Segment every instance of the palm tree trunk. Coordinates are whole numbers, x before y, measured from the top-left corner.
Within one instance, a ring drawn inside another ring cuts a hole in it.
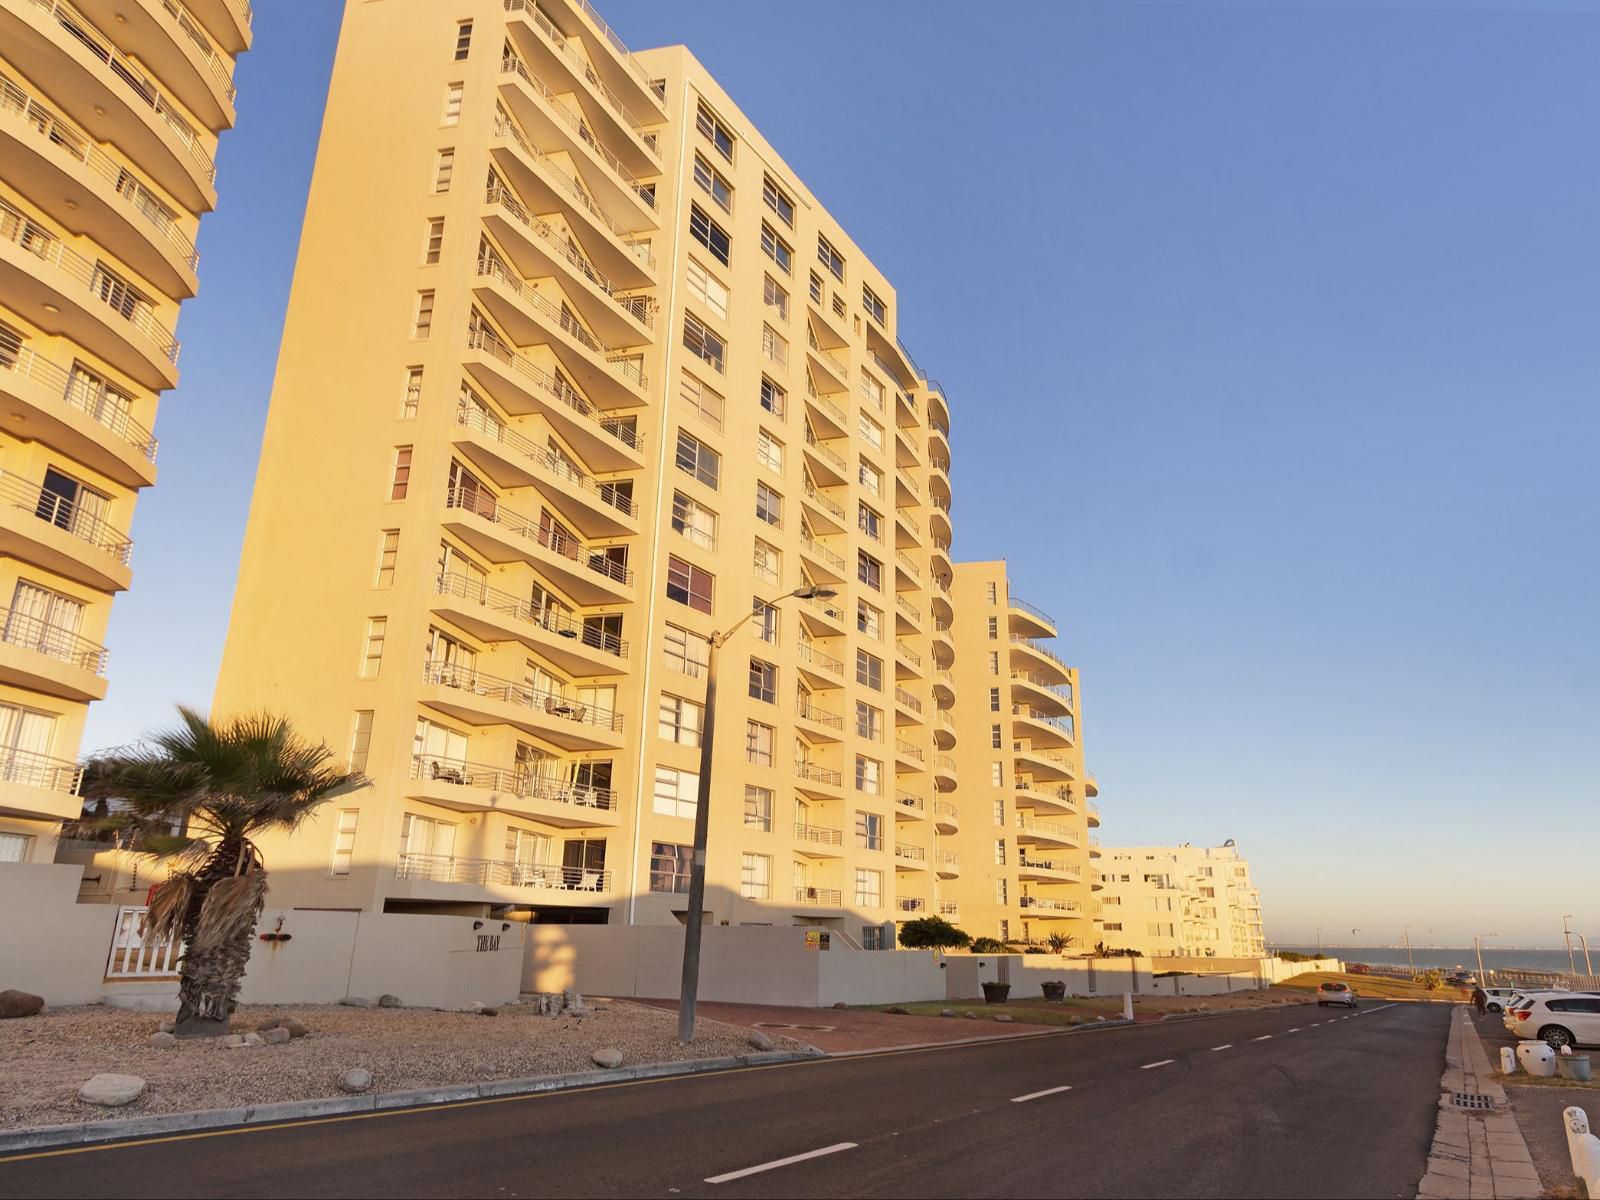
[[[221,842],[195,875],[197,883],[183,921],[183,941],[186,948],[180,963],[179,1008],[173,1031],[179,1037],[214,1036],[228,1033],[240,976],[250,950],[246,939],[244,954],[231,974],[226,960],[232,947],[200,953],[194,950],[195,935],[206,898],[215,884],[235,874],[247,849],[244,841],[240,839]]]

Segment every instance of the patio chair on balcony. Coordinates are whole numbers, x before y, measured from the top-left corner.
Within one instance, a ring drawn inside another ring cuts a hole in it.
[[[465,775],[460,768],[446,766],[438,760],[430,760],[430,775],[433,780],[462,784],[466,782]]]
[[[583,721],[586,714],[586,706],[578,702],[562,697],[552,695],[546,697],[544,704],[545,711],[551,715],[563,717],[579,722]]]

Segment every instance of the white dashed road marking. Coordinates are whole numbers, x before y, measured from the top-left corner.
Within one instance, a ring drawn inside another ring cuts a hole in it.
[[[854,1148],[858,1145],[850,1142],[841,1142],[819,1149],[708,1178],[703,1181],[712,1184],[727,1182],[796,1163]]]
[[[1173,1063],[1176,1060],[1170,1059],[1166,1059],[1142,1065],[1140,1070],[1146,1070]]]
[[[1212,1047],[1212,1051],[1220,1051],[1232,1048],[1232,1043],[1228,1044],[1224,1044]]]
[[[1267,1034],[1269,1035],[1262,1035],[1253,1039],[1253,1041],[1257,1041],[1270,1040],[1273,1035]]]
[[[1011,1098],[1011,1103],[1020,1103],[1071,1090],[1070,1085],[1063,1085]]]

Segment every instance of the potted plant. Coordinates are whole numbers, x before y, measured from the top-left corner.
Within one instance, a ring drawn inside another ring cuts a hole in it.
[[[1011,987],[1010,983],[992,982],[983,982],[981,986],[984,993],[985,1003],[994,1004],[1005,1004]]]
[[[1044,999],[1048,1001],[1064,1001],[1066,986],[1065,981],[1043,981],[1041,985]]]

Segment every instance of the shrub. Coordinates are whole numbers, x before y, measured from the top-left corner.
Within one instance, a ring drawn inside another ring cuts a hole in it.
[[[1075,940],[1072,936],[1058,930],[1050,932],[1045,939],[1046,945],[1051,953],[1059,955],[1072,946]]]
[[[1432,991],[1443,987],[1444,977],[1442,970],[1435,968],[1426,971],[1415,977],[1413,981],[1421,983],[1425,990]]]
[[[972,953],[981,954],[992,954],[1002,952],[1005,948],[997,939],[989,937],[979,937],[970,941],[969,949]]]
[[[899,929],[897,939],[900,945],[907,948],[923,948],[936,949],[959,948],[967,946],[972,940],[969,935],[940,916],[928,916],[905,922]]]

